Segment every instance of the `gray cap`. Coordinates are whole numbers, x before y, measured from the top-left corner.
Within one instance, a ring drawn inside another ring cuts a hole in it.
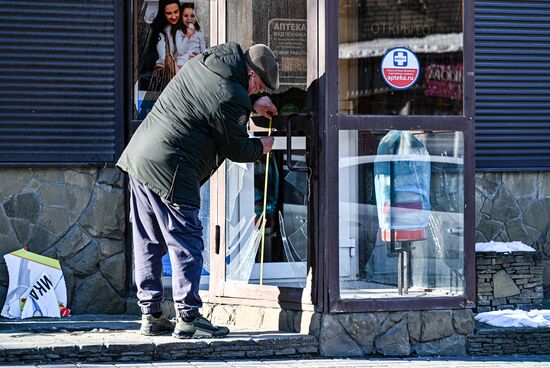
[[[279,86],[279,71],[278,60],[270,48],[263,44],[256,44],[249,48],[245,53],[246,60],[249,66],[271,90],[277,90]]]

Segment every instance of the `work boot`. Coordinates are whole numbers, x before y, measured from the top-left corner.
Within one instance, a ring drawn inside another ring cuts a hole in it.
[[[190,338],[202,338],[221,337],[226,336],[230,332],[227,327],[219,326],[215,326],[209,321],[200,315],[198,315],[194,320],[187,322],[182,318],[178,317],[177,319],[176,326],[172,335],[177,338],[183,339]]]
[[[174,323],[169,320],[165,317],[161,315],[159,318],[155,317],[151,314],[143,314],[142,317],[140,332],[143,335],[150,336],[162,334],[164,332],[170,332],[174,330]]]

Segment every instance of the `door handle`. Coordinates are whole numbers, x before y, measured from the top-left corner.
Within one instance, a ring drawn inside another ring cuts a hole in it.
[[[306,113],[302,112],[299,113],[295,113],[288,116],[287,121],[287,129],[286,133],[287,143],[287,166],[290,171],[303,172],[310,172],[310,167],[307,166],[307,159],[306,162],[306,167],[298,167],[293,165],[291,156],[292,146],[292,120],[298,118],[305,118],[308,122],[312,116],[309,112]]]
[[[220,234],[221,229],[220,225],[216,225],[215,228],[215,252],[216,254],[220,254],[220,243],[221,239]]]

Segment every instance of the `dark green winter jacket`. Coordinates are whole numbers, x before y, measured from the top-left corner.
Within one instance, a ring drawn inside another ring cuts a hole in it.
[[[167,86],[150,112],[134,134],[116,165],[163,198],[174,203],[200,207],[200,184],[207,180],[225,158],[238,162],[251,162],[261,158],[263,149],[260,140],[249,138],[246,127],[252,107],[250,98],[247,93],[248,81],[247,69],[242,49],[237,43],[228,43],[208,49],[185,64]]]

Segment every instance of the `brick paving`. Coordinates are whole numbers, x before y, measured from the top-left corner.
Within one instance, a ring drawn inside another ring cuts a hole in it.
[[[27,365],[2,365],[2,367],[35,367],[58,368],[153,368],[175,367],[190,368],[319,368],[400,368],[406,367],[417,368],[533,368],[550,368],[550,356],[534,356],[532,357],[510,357],[472,358],[468,357],[458,358],[405,358],[401,359],[377,358],[351,359],[282,359],[256,360],[184,361],[156,362],[152,363],[135,363],[129,362],[125,363],[83,364],[77,363],[73,364]]]

